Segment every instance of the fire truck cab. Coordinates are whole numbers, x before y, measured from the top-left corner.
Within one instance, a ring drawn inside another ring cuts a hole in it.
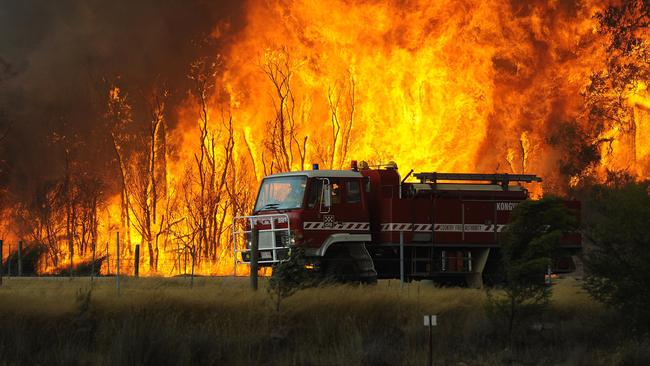
[[[542,181],[534,175],[439,173],[418,173],[413,176],[419,181],[406,183],[401,178],[394,163],[372,169],[362,162],[360,170],[354,161],[352,170],[311,170],[268,175],[262,181],[252,215],[234,218],[233,229],[236,260],[250,261],[250,247],[253,229],[258,233],[258,264],[268,266],[287,259],[290,248],[300,247],[318,272],[338,278],[372,282],[379,278],[431,279],[464,283],[476,287],[481,286],[484,279],[491,280],[500,273],[498,239],[508,222],[510,213],[519,202],[528,198],[528,191],[519,184]],[[557,259],[555,271],[570,271],[574,268],[570,256],[576,254],[581,248],[579,234],[570,234],[564,239],[563,248],[567,255]],[[579,202],[567,201],[567,207],[579,213]]]

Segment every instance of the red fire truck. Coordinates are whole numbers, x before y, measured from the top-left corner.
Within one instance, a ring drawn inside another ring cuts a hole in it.
[[[528,192],[521,184],[542,181],[536,175],[443,173],[417,173],[412,175],[418,182],[406,182],[413,170],[402,179],[394,162],[373,169],[363,162],[358,166],[354,161],[351,170],[321,170],[315,165],[313,170],[273,174],[263,179],[252,215],[234,218],[233,231],[236,260],[250,261],[251,233],[254,228],[258,234],[258,265],[269,266],[286,259],[292,247],[302,247],[313,268],[325,275],[371,282],[378,278],[431,279],[481,286],[484,280],[494,280],[500,274],[499,237],[508,222],[510,213],[518,203],[528,198]],[[566,235],[562,245],[564,254],[555,260],[554,270],[568,272],[575,268],[571,256],[577,254],[581,247],[581,236],[575,233]],[[567,201],[566,206],[579,215],[580,205],[578,201]]]

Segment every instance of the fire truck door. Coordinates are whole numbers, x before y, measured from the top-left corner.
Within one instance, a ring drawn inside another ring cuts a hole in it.
[[[350,179],[330,178],[329,186],[330,196],[330,205],[328,213],[323,213],[323,220],[327,222],[331,222],[334,231],[343,232],[349,232],[358,230],[359,223],[369,223],[368,214],[363,205],[361,189],[361,183],[359,179]]]
[[[305,235],[310,238],[308,246],[319,247],[333,235],[340,234],[361,234],[369,232],[369,223],[368,212],[365,206],[361,189],[361,179],[325,178],[319,178],[311,181],[308,190],[307,206],[303,216]]]

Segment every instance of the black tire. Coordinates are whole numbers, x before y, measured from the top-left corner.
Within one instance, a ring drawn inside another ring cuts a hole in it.
[[[373,284],[377,283],[377,276],[367,277],[360,276],[360,269],[356,261],[350,254],[348,250],[345,246],[340,245],[331,247],[322,261],[322,268],[321,272],[323,277],[323,282],[338,283],[358,283]]]

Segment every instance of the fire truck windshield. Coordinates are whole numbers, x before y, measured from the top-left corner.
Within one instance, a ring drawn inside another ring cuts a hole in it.
[[[306,176],[287,176],[285,177],[279,177],[265,178],[262,183],[258,196],[254,211],[272,210],[281,209],[292,209],[302,207],[307,178]]]

